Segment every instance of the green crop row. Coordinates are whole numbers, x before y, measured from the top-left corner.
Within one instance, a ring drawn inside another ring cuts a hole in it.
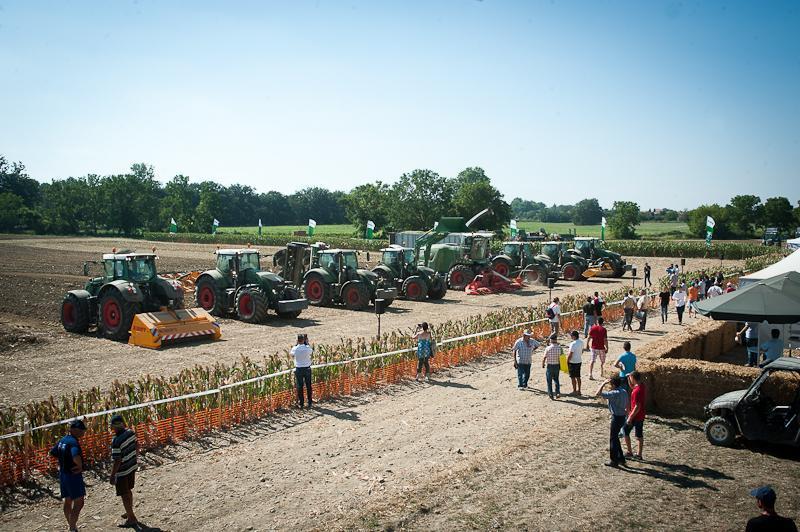
[[[713,242],[709,247],[702,241],[652,241],[630,240],[610,240],[606,242],[605,247],[624,256],[689,258],[720,258],[738,260],[767,255],[775,253],[775,248],[750,243],[734,242]]]
[[[376,251],[389,245],[387,240],[372,240],[324,235],[316,235],[312,237],[300,236],[266,234],[260,237],[256,234],[245,234],[223,233],[214,234],[194,233],[179,233],[175,234],[159,232],[143,232],[142,239],[153,241],[210,244],[226,244],[246,246],[249,242],[254,245],[269,246],[284,246],[289,242],[302,242],[311,243],[322,241],[334,248]]]

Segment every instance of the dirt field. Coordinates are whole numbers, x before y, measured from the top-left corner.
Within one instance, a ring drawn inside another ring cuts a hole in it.
[[[550,401],[544,391],[543,369],[534,365],[531,390],[517,391],[510,355],[503,354],[435,376],[430,384],[410,382],[346,400],[321,404],[313,411],[294,411],[271,417],[252,425],[146,455],[144,470],[137,475],[136,510],[143,523],[166,530],[402,529],[413,530],[585,530],[614,529],[695,530],[740,530],[757,509],[747,490],[768,482],[779,492],[778,511],[791,516],[800,516],[800,462],[787,451],[768,447],[721,449],[708,445],[697,422],[650,417],[645,426],[645,462],[631,461],[627,469],[614,470],[602,465],[607,457],[608,415],[603,402],[586,396]],[[44,478],[41,484],[4,496],[0,530],[63,530],[56,483]],[[81,521],[82,530],[114,530],[122,508],[102,471],[88,473],[89,491]],[[620,353],[622,340],[634,339],[634,349],[678,327],[654,320],[647,335],[626,333],[612,328],[611,353]],[[587,379],[589,369],[584,365],[583,394],[594,394],[598,383]],[[571,389],[562,374],[562,392]]]
[[[96,260],[114,247],[145,251],[155,246],[160,259],[157,267],[163,272],[207,269],[212,266],[215,246],[101,238],[6,238],[0,240],[0,406],[16,405],[93,386],[105,387],[115,379],[126,380],[149,374],[168,375],[195,364],[231,363],[243,355],[256,358],[290,347],[298,328],[305,330],[314,343],[334,342],[343,337],[374,335],[378,326],[375,316],[368,311],[354,312],[339,308],[310,308],[298,320],[288,321],[273,316],[263,325],[250,325],[227,319],[221,320],[224,342],[182,345],[154,352],[94,337],[65,333],[59,323],[60,303],[66,291],[83,286],[82,265],[85,260]],[[450,319],[479,314],[505,306],[523,306],[547,300],[547,292],[537,287],[510,294],[474,296],[451,292],[439,302],[396,301],[382,319],[383,330],[408,329],[423,320],[434,324]],[[630,276],[622,279],[601,279],[583,282],[560,281],[553,295],[610,290],[631,282]],[[653,268],[654,277],[662,273],[671,260],[628,258],[640,271],[647,259]],[[721,264],[718,260],[689,259],[686,269],[714,268]],[[277,248],[261,248],[265,254],[274,252]]]

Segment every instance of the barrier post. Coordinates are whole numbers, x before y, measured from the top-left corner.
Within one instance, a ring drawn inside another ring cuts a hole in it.
[[[23,430],[23,476],[28,475],[31,473],[30,457],[33,456],[32,433],[30,421],[26,418],[24,418],[22,430]]]

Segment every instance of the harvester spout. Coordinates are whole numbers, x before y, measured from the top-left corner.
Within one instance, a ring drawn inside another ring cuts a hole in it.
[[[490,208],[486,208],[475,215],[467,221],[465,225],[470,228],[472,224],[473,223],[483,216],[488,213],[492,213]]]

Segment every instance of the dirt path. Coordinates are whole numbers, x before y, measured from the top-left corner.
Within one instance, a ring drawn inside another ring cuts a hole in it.
[[[321,404],[312,412],[292,411],[231,432],[216,434],[204,440],[148,454],[145,468],[137,478],[137,513],[147,525],[168,530],[381,529],[596,529],[604,527],[674,529],[741,529],[746,518],[754,514],[754,505],[745,492],[748,488],[769,481],[780,492],[779,509],[791,515],[800,513],[800,464],[767,450],[763,454],[745,449],[717,449],[707,444],[696,423],[653,418],[647,424],[646,463],[633,463],[630,471],[615,471],[601,465],[607,454],[607,409],[590,397],[568,397],[551,402],[544,392],[543,371],[534,365],[531,390],[517,391],[509,355],[503,354],[435,376],[431,385],[411,382],[347,400]],[[61,530],[62,520],[57,500],[39,492],[32,504],[20,504],[26,494],[17,493],[15,503],[0,515],[0,528],[18,530]],[[91,486],[81,522],[85,530],[113,530],[120,512],[119,503],[102,475],[88,474]],[[623,339],[632,338],[635,348],[678,327],[652,323],[652,336],[612,333],[612,353],[619,353]],[[597,384],[584,378],[584,393],[594,392]],[[45,480],[45,490],[58,489],[52,481]]]
[[[98,386],[105,389],[114,379],[127,380],[136,379],[146,374],[171,375],[196,364],[233,363],[243,355],[258,359],[289,347],[298,329],[306,331],[314,343],[334,343],[346,337],[368,337],[375,334],[378,322],[370,311],[354,312],[339,308],[310,308],[298,320],[288,321],[272,316],[263,325],[249,325],[233,320],[221,319],[224,342],[198,343],[151,351],[93,337],[67,334],[58,322],[60,304],[64,293],[83,284],[75,274],[81,272],[83,261],[96,259],[114,247],[147,250],[156,245],[160,271],[183,271],[208,268],[212,263],[214,245],[170,243],[100,238],[25,238],[0,240],[0,347],[0,407],[24,404],[29,401]],[[437,323],[484,313],[507,306],[525,306],[540,303],[548,298],[547,291],[534,287],[514,293],[485,296],[471,296],[450,291],[443,300],[436,302],[396,301],[382,320],[383,330],[407,330],[422,321]],[[579,294],[611,290],[631,283],[631,278],[579,282],[560,281],[552,295]],[[656,272],[661,272],[673,260],[630,258],[629,262],[642,267],[646,259]],[[718,260],[694,259],[687,261],[687,269],[718,267]],[[278,248],[262,248],[262,252],[272,252]]]

